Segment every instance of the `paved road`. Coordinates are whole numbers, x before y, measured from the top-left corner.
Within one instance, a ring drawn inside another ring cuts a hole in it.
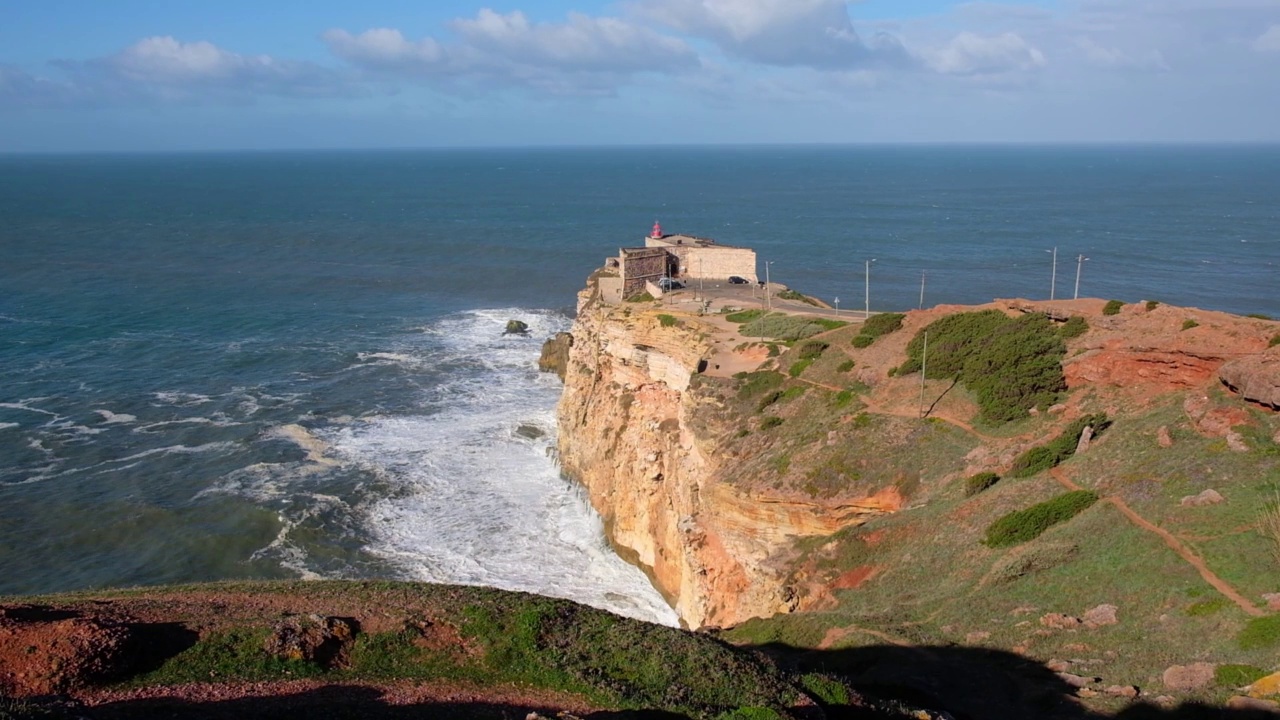
[[[722,282],[704,281],[701,289],[695,280],[690,286],[667,293],[662,298],[663,304],[672,304],[691,311],[704,301],[710,303],[710,312],[716,312],[725,307],[737,307],[745,309],[766,307],[764,288],[754,284],[735,285]],[[849,322],[860,322],[865,318],[862,310],[852,311],[847,309],[819,308],[800,301],[779,299],[775,295],[787,289],[785,285],[774,283],[769,287],[773,294],[772,307],[774,311],[831,318]]]

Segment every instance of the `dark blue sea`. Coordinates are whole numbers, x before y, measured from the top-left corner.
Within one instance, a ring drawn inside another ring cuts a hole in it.
[[[589,272],[621,246],[638,244],[656,218],[667,229],[755,247],[777,280],[805,292],[859,307],[870,258],[872,310],[915,308],[926,275],[925,304],[986,302],[995,297],[1049,297],[1053,248],[1058,254],[1057,297],[1070,297],[1082,254],[1080,296],[1143,300],[1280,317],[1280,147],[805,147],[408,151],[399,152],[0,157],[0,594],[235,578],[385,577],[485,584],[567,597],[668,624],[676,619],[640,573],[612,554],[582,493],[559,475],[551,455],[558,381],[533,367],[542,338],[568,327],[576,292]],[[512,317],[532,325],[529,338],[501,335]]]

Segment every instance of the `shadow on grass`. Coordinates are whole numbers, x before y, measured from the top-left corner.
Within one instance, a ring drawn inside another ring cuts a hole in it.
[[[1264,710],[1235,710],[1192,703],[1166,709],[1138,699],[1114,713],[1097,713],[1082,706],[1075,696],[1076,688],[1039,663],[1010,652],[975,647],[909,647],[885,645],[836,650],[816,650],[773,644],[756,648],[797,671],[830,673],[846,679],[853,688],[872,699],[901,701],[909,706],[944,711],[958,720],[1100,720],[1107,717],[1128,720],[1277,720],[1280,716]],[[861,710],[843,714],[839,708],[831,708],[828,715],[839,718],[902,717],[894,715],[868,715]]]

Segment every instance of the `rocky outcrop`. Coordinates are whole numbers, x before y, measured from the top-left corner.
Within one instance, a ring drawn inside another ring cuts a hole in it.
[[[797,593],[785,583],[788,555],[795,537],[830,533],[901,506],[902,500],[892,488],[870,497],[824,503],[805,497],[774,495],[741,481],[735,460],[719,444],[726,434],[708,430],[708,418],[721,408],[717,395],[701,390],[699,373],[712,353],[711,329],[690,316],[664,325],[656,312],[637,306],[599,304],[591,287],[581,293],[565,377],[565,389],[558,408],[559,456],[564,472],[583,483],[591,502],[604,519],[607,534],[620,554],[644,568],[689,627],[726,626],[797,609]]]
[[[563,382],[565,374],[569,359],[570,350],[573,344],[573,337],[571,333],[561,332],[544,342],[538,364],[540,371],[545,372],[552,372],[558,375]]]
[[[1218,376],[1223,383],[1249,401],[1267,405],[1275,409],[1280,409],[1280,352],[1271,351],[1267,353],[1242,357],[1226,363],[1219,369]]]

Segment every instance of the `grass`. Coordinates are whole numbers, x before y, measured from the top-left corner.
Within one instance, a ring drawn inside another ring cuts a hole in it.
[[[1216,597],[1194,603],[1186,608],[1186,615],[1193,617],[1203,617],[1215,614],[1230,607],[1232,603],[1227,599],[1223,597]]]
[[[1272,337],[1269,342],[1267,347],[1274,347],[1280,344],[1280,333],[1278,333]]]
[[[1152,300],[1148,300],[1145,304],[1145,309],[1149,312],[1154,310],[1161,304],[1157,301]]]
[[[675,317],[668,314],[659,314],[657,317],[662,327],[672,327],[677,325],[680,321]]]
[[[1017,456],[1009,473],[1011,477],[1020,478],[1030,477],[1057,466],[1075,453],[1080,437],[1086,427],[1093,427],[1094,438],[1100,435],[1111,425],[1110,421],[1104,413],[1097,413],[1080,418],[1070,424],[1053,440],[1043,445],[1034,447]]]
[[[1252,665],[1242,664],[1229,664],[1216,665],[1214,673],[1215,682],[1218,686],[1235,689],[1249,685],[1267,675],[1267,671]]]
[[[836,321],[821,321],[816,319],[779,313],[773,313],[758,317],[743,325],[738,332],[745,337],[766,337],[782,340],[803,340],[831,329],[828,325]]]
[[[797,378],[809,367],[813,364],[814,359],[801,359],[790,365],[787,373],[793,378]]]
[[[745,373],[740,373],[734,377],[741,381],[738,391],[738,397],[742,399],[748,399],[773,390],[779,387],[785,379],[783,375],[777,372],[768,370]]]
[[[1186,319],[1182,324],[1181,329],[1185,331],[1199,326],[1199,324],[1196,320],[1192,319]]]
[[[765,315],[765,311],[761,309],[750,309],[729,314],[724,317],[727,321],[739,324],[749,323]]]
[[[626,302],[634,303],[649,302],[656,300],[649,292],[645,291],[638,294],[626,298]]]
[[[1270,502],[1266,503],[1262,508],[1256,522],[1257,531],[1266,539],[1278,567],[1280,567],[1280,490],[1277,490]]]
[[[760,427],[761,430],[769,430],[777,427],[783,424],[784,422],[783,418],[775,416],[766,416],[761,420]]]
[[[1107,302],[1102,311],[1103,315],[1112,316],[1119,314],[1124,305],[1123,301],[1113,299]]]
[[[1245,316],[1248,318],[1270,321],[1274,319],[1269,315],[1261,313],[1250,313]]]
[[[1269,649],[1280,646],[1280,614],[1251,619],[1237,636],[1237,643],[1242,650]]]
[[[992,548],[1007,547],[1035,539],[1052,526],[1068,521],[1094,504],[1099,498],[1096,493],[1086,490],[1079,490],[1066,493],[1026,509],[1010,513],[998,519],[987,528],[984,544]]]
[[[820,304],[812,298],[794,290],[785,290],[776,294],[777,299],[797,301],[806,303],[815,307],[820,307]]]

